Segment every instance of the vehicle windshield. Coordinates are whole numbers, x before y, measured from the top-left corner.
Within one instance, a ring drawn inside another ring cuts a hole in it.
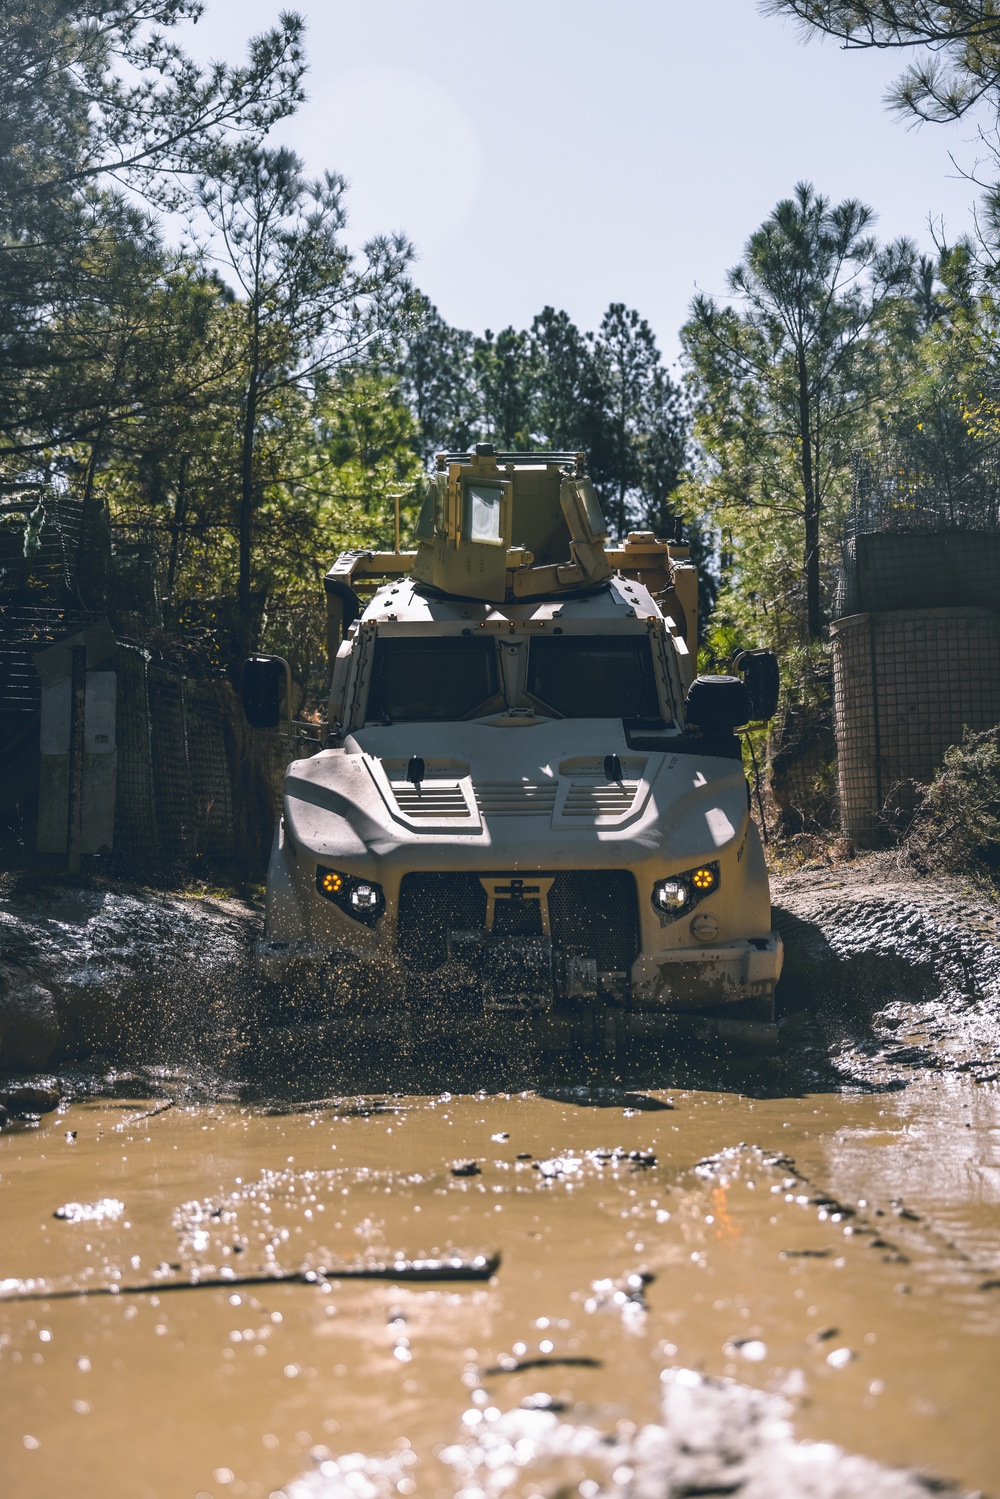
[[[527,690],[537,703],[564,717],[595,718],[657,719],[660,713],[649,641],[646,636],[566,636],[532,640],[529,655]]]
[[[380,640],[376,642],[372,685],[366,714],[368,722],[453,721],[470,717],[496,697],[499,689],[495,640],[479,636]]]

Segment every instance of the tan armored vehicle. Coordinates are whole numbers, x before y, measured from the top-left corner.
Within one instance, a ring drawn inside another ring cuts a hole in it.
[[[261,971],[283,983],[296,1018],[387,1038],[425,1039],[472,1029],[499,1043],[529,1027],[540,1046],[651,1036],[685,1028],[733,1038],[769,1037],[783,948],[771,925],[768,880],[734,727],[773,712],[777,665],[768,653],[748,653],[742,677],[695,677],[697,579],[686,549],[638,532],[614,549],[580,454],[500,454],[484,443],[471,454],[443,456],[430,480],[412,554],[343,554],[326,578],[333,666],[327,749],[287,767],[284,804],[270,863]],[[251,722],[274,722],[272,660],[257,657],[245,668],[244,697]],[[387,578],[363,608],[357,590],[374,578]]]

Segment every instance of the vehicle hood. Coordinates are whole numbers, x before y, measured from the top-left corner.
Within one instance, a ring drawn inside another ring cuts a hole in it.
[[[707,755],[638,751],[629,749],[620,719],[524,721],[376,726],[350,736],[343,747],[288,766],[285,789],[286,828],[294,839],[320,856],[387,855],[393,850],[446,843],[463,848],[462,863],[474,849],[489,849],[488,861],[529,858],[536,866],[578,864],[586,846],[602,843],[602,863],[628,863],[641,851],[657,851],[664,857],[708,857],[744,836],[747,822],[746,780],[739,762]],[[617,755],[621,779],[609,780],[607,758]],[[420,784],[407,777],[414,760],[423,761]]]

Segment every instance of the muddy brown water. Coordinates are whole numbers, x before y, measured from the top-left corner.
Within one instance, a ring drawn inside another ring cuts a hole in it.
[[[36,1299],[0,1302],[2,1492],[24,1499],[160,1499],[323,1492],[323,1473],[338,1473],[346,1492],[435,1496],[483,1493],[464,1456],[476,1431],[518,1405],[547,1406],[610,1434],[657,1420],[661,1371],[684,1366],[789,1396],[797,1434],[997,1494],[1000,1471],[1000,1090],[932,1075],[901,1089],[754,1093],[734,1087],[550,1086],[513,1092],[361,1095],[281,1104],[137,1089],[134,1098],[96,1093],[0,1137],[0,1278],[4,1295],[34,1293]],[[486,1282],[416,1283],[338,1279],[337,1266],[443,1253],[502,1256]],[[487,1492],[595,1494],[598,1480],[584,1452],[537,1472],[526,1449]],[[243,1284],[243,1278],[307,1268],[317,1280]],[[195,1274],[233,1283],[170,1289]],[[475,1160],[478,1173],[454,1175],[457,1160]],[[81,1287],[118,1294],[46,1295]]]

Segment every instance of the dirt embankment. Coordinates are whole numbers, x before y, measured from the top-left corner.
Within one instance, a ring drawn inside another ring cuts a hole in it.
[[[167,1048],[177,1057],[192,1058],[207,1046],[214,1062],[239,1023],[249,977],[252,943],[260,924],[260,913],[244,901],[169,894],[117,884],[72,885],[66,882],[8,878],[0,890],[0,1068],[30,1072],[96,1053],[115,1058]]]
[[[914,1069],[962,1072],[980,1082],[995,1081],[1000,1063],[1000,907],[956,876],[919,877],[899,870],[891,856],[883,854],[824,869],[805,869],[771,880],[775,924],[785,940],[786,956],[778,1003],[786,1051],[801,1041],[817,1075],[832,1067],[841,1079],[874,1082],[911,1075]]]

